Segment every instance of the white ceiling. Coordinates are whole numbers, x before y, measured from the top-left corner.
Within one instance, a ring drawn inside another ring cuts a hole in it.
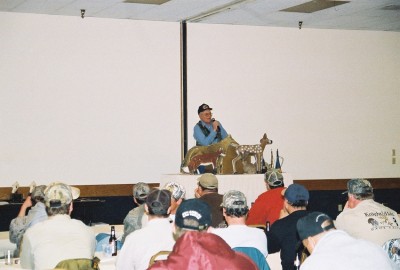
[[[177,22],[182,21],[221,24],[250,25],[285,27],[297,27],[302,20],[302,28],[338,29],[359,30],[388,31],[400,32],[400,0],[351,0],[347,3],[311,13],[287,12],[281,10],[309,2],[310,5],[328,1],[326,0],[192,0],[171,0],[159,5],[147,3],[157,0],[140,0],[147,4],[133,3],[126,3],[122,0],[0,0],[0,11],[12,12],[75,16],[81,16],[81,9],[85,9],[85,16],[90,17]]]

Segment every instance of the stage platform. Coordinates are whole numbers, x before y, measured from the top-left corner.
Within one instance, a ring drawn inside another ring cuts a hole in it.
[[[216,175],[218,179],[219,183],[219,193],[222,194],[230,190],[239,190],[245,194],[248,202],[248,206],[251,207],[251,203],[262,193],[266,191],[266,188],[264,180],[264,174],[238,174],[234,175]],[[174,181],[184,186],[186,190],[186,199],[194,198],[194,191],[197,186],[197,180],[201,175],[175,174],[167,174],[161,176],[160,183],[160,187],[163,187],[167,182]],[[283,173],[285,186],[287,186],[294,182],[292,176],[288,173]]]

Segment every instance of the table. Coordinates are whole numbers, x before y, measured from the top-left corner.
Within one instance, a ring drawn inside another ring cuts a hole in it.
[[[266,188],[264,180],[264,174],[238,174],[234,175],[216,175],[218,179],[219,189],[219,193],[222,194],[230,190],[238,190],[242,192],[246,195],[248,206],[251,207],[251,203],[262,193],[266,191]],[[186,190],[186,199],[194,198],[194,190],[197,186],[197,179],[202,175],[176,174],[167,174],[161,176],[160,183],[160,187],[162,187],[167,183],[173,181],[178,183],[184,186]],[[283,173],[284,178],[285,186],[287,186],[293,183],[293,177],[288,173]]]

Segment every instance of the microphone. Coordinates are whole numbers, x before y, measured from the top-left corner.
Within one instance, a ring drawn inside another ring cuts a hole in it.
[[[217,132],[220,132],[220,128],[218,124],[217,128]],[[213,119],[212,117],[211,122],[215,122],[216,121],[214,117]]]

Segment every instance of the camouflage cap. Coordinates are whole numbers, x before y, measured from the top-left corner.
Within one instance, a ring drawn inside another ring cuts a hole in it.
[[[150,186],[147,184],[143,182],[138,182],[138,183],[134,185],[133,190],[133,197],[137,199],[142,199],[142,200],[146,199],[148,195],[150,192]]]
[[[54,182],[47,186],[47,187],[44,192],[45,194],[45,203],[47,207],[59,207],[63,205],[66,205],[72,202],[73,199],[77,199],[78,198],[80,194],[80,190],[76,187],[72,187],[66,184],[58,182]]]
[[[218,187],[218,181],[217,177],[213,174],[209,173],[206,173],[197,179],[198,180],[198,184],[204,188],[209,189],[217,189]]]
[[[265,173],[264,178],[265,181],[269,186],[273,187],[277,187],[282,186],[284,182],[283,183],[283,179],[284,181],[282,173],[277,170],[269,170]]]
[[[364,179],[356,178],[358,179],[352,179],[347,182],[347,185],[348,193],[353,194],[371,194],[373,193],[373,189],[371,184],[368,180]]]
[[[46,187],[45,185],[38,185],[40,186],[36,186],[33,190],[31,194],[31,198],[40,197],[44,198],[45,196],[45,192],[44,194]]]
[[[169,190],[171,192],[172,196],[176,201],[182,198],[183,199],[184,199],[186,192],[184,186],[175,182],[168,182],[170,183],[166,183],[163,189]]]
[[[231,209],[239,208],[243,208],[247,207],[247,201],[245,196],[242,192],[234,190],[231,190],[224,194],[222,202],[221,207]]]

